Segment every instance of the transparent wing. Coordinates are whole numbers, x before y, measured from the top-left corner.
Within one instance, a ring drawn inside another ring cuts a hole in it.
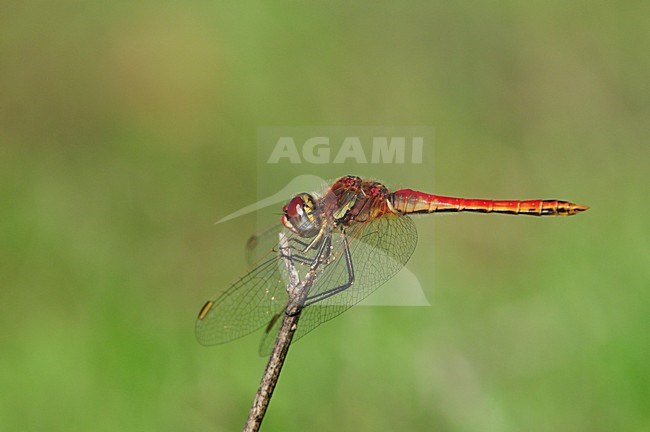
[[[365,298],[400,271],[412,255],[417,243],[417,232],[412,220],[406,216],[387,215],[365,224],[356,225],[348,229],[345,234],[348,240],[354,276],[354,281],[348,288],[328,297],[326,293],[340,286],[344,286],[349,282],[350,274],[345,257],[343,238],[341,234],[333,234],[330,261],[316,278],[307,298],[322,295],[327,296],[318,302],[304,308],[294,338],[294,342],[322,323],[339,315]],[[277,319],[267,330],[259,349],[261,355],[270,354],[282,319]]]
[[[257,234],[251,236],[246,243],[246,259],[250,269],[257,266],[262,260],[270,258],[273,254],[277,255],[278,235],[283,228],[281,224],[277,224]]]
[[[251,333],[273,321],[285,309],[288,299],[286,288],[287,277],[286,267],[280,258],[278,250],[278,233],[282,230],[282,226],[271,228],[262,234],[258,241],[248,241],[247,246],[250,250],[249,259],[257,261],[256,267],[234,283],[226,290],[207,302],[201,310],[195,326],[196,337],[202,345],[213,345],[228,342]],[[316,251],[312,249],[306,253],[302,252],[307,243],[293,233],[287,232],[287,238],[295,256],[303,262],[296,262],[303,272],[309,267],[303,263],[315,259]]]
[[[287,302],[287,295],[278,257],[274,256],[262,262],[253,270],[234,283],[225,291],[206,303],[201,311],[197,320],[195,330],[198,341],[204,345],[211,345],[223,343],[239,338],[253,332],[268,323],[272,317],[282,310]]]

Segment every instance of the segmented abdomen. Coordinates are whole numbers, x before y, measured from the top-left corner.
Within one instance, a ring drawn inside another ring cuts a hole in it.
[[[465,212],[500,213],[518,215],[518,214],[539,216],[560,215],[564,216],[571,215],[587,210],[587,206],[559,200],[496,200],[470,199],[432,195],[409,189],[401,189],[391,195],[390,202],[394,211],[403,214],[444,212]]]

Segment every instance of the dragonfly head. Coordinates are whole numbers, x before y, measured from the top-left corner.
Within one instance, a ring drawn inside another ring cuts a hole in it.
[[[293,197],[282,209],[283,213],[281,219],[282,223],[286,228],[302,237],[310,238],[316,236],[320,230],[320,221],[316,211],[316,202],[312,196],[306,193],[302,193]]]

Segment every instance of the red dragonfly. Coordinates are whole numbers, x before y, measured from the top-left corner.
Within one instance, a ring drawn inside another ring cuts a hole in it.
[[[260,354],[267,355],[271,350],[288,298],[285,288],[287,277],[277,247],[279,231],[285,227],[292,252],[292,261],[304,272],[309,269],[317,269],[317,275],[307,294],[299,324],[293,340],[298,339],[322,323],[335,317],[362,300],[402,269],[413,253],[417,242],[417,231],[409,214],[448,212],[471,212],[542,216],[569,216],[586,210],[590,207],[559,200],[503,200],[467,199],[434,195],[407,189],[390,192],[383,184],[353,176],[346,176],[337,180],[319,196],[302,193],[293,197],[282,209],[281,224],[259,237],[253,236],[248,243],[250,258],[257,263],[253,269],[203,306],[196,321],[196,337],[202,345],[224,344],[266,326],[265,335],[260,346]]]

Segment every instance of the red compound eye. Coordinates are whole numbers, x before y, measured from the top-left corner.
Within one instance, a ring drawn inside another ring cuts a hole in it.
[[[286,214],[291,218],[295,218],[299,216],[301,212],[300,213],[300,209],[302,209],[303,204],[303,200],[301,196],[297,196],[293,198],[292,198],[290,202],[287,204],[286,209]]]
[[[284,227],[288,229],[302,237],[312,237],[319,233],[320,225],[319,219],[314,211],[314,200],[309,194],[303,193],[293,197],[284,208],[281,220]]]

